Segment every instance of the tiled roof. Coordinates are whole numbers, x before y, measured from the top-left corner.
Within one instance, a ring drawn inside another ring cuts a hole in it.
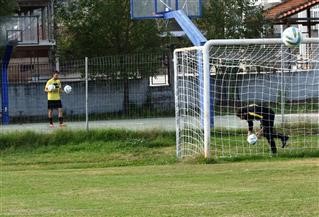
[[[290,16],[305,10],[312,7],[317,4],[319,4],[319,0],[287,0],[266,10],[264,13],[266,19],[271,20],[279,20]]]

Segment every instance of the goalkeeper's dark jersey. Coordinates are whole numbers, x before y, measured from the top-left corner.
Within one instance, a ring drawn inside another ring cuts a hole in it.
[[[249,129],[251,132],[253,129],[253,121],[256,120],[261,121],[262,128],[263,127],[272,127],[274,123],[274,113],[272,109],[254,104],[243,108],[240,108],[237,115],[240,116],[242,117],[240,118],[247,120]]]
[[[249,129],[249,131],[253,132],[253,120],[257,120],[261,122],[262,131],[263,135],[267,140],[271,148],[271,150],[273,154],[277,153],[277,150],[276,145],[274,139],[277,138],[281,139],[282,143],[282,147],[284,148],[289,137],[280,133],[276,132],[274,129],[274,124],[275,114],[273,110],[269,108],[254,104],[243,108],[238,109],[236,115],[240,118],[246,120],[247,120]]]

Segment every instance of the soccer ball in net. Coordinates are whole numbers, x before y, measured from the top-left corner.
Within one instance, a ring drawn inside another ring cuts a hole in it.
[[[257,144],[256,143],[258,138],[257,137],[255,134],[252,134],[247,137],[247,142],[251,145]]]
[[[302,41],[302,34],[300,30],[298,28],[294,27],[287,27],[282,34],[282,40],[284,44],[288,47],[292,48],[298,46]]]
[[[48,91],[52,91],[55,90],[55,85],[51,84],[49,86],[48,84],[48,88],[47,86]]]
[[[64,92],[68,94],[72,91],[72,87],[70,85],[66,85],[64,88]]]

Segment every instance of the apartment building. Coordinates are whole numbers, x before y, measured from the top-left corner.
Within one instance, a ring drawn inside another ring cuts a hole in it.
[[[17,0],[18,7],[14,16],[2,17],[1,32],[5,37],[7,41],[15,40],[19,43],[15,48],[10,63],[9,74],[9,81],[13,82],[20,81],[36,81],[40,79],[42,74],[48,74],[52,69],[47,66],[54,63],[54,52],[56,44],[54,34],[54,13],[53,0]]]

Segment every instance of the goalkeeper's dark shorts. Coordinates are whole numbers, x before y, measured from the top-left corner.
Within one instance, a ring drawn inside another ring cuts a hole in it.
[[[48,100],[48,109],[55,109],[62,108],[62,104],[61,100]]]

